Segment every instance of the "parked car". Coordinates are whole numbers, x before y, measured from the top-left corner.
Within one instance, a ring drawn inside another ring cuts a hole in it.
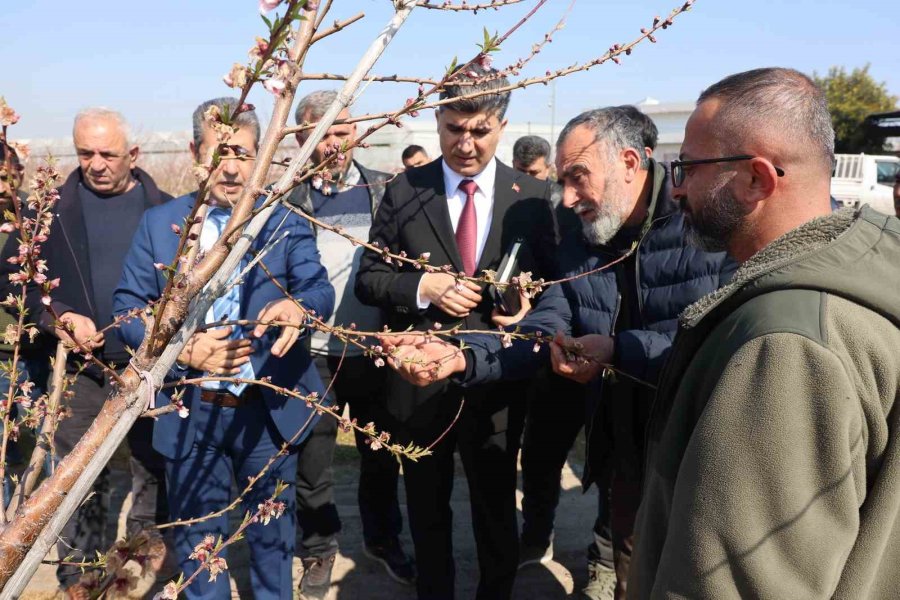
[[[894,214],[894,206],[892,189],[897,176],[900,171],[900,157],[887,155],[845,154],[835,155],[836,162],[831,183],[831,195],[844,206],[857,207],[864,203],[883,213],[890,215]]]

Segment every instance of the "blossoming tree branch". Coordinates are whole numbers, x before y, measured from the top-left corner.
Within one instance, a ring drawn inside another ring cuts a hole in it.
[[[304,62],[316,42],[351,27],[363,14],[325,24],[333,3],[313,0],[260,0],[259,7],[267,31],[252,44],[248,63],[235,63],[223,78],[225,84],[239,91],[238,108],[230,113],[214,107],[204,115],[206,125],[216,133],[218,145],[208,161],[193,167],[199,184],[195,207],[183,223],[172,228],[179,241],[174,262],[153,265],[168,277],[161,299],[132,315],[144,320],[146,336],[123,371],[102,362],[83,344],[60,345],[49,395],[31,400],[32,383],[22,380],[17,366],[22,341],[37,334],[25,311],[25,294],[37,291],[48,308],[60,281],[47,278],[48,266],[40,254],[54,217],[58,176],[52,164],[38,166],[27,201],[20,201],[13,157],[28,151],[9,139],[8,130],[20,116],[0,99],[0,143],[7,150],[0,177],[11,193],[3,230],[20,241],[10,281],[19,291],[2,302],[20,316],[3,337],[14,347],[13,360],[2,366],[9,382],[0,410],[4,429],[0,449],[0,476],[4,475],[7,444],[22,426],[41,429],[37,452],[52,453],[52,431],[63,410],[67,378],[63,375],[66,352],[73,351],[111,376],[117,386],[80,442],[35,490],[41,468],[32,462],[28,476],[18,483],[10,513],[0,512],[0,599],[17,597],[137,417],[159,415],[151,408],[156,392],[164,386],[188,386],[223,377],[211,376],[167,383],[163,381],[193,332],[205,327],[204,318],[213,301],[233,285],[232,277],[267,220],[295,186],[307,181],[320,186],[330,178],[329,165],[385,127],[402,126],[401,120],[452,101],[432,99],[449,85],[468,85],[457,78],[475,64],[488,68],[505,41],[548,2],[537,0],[530,12],[501,35],[485,31],[477,52],[462,64],[454,58],[442,77],[370,75],[370,71],[415,8],[477,13],[520,3],[524,0],[498,0],[479,4],[393,0],[394,13],[349,74],[305,73]],[[246,102],[252,86],[261,85],[276,98],[272,118],[261,139],[252,172],[219,239],[205,251],[200,250],[199,233],[208,209],[210,180],[226,160],[244,160],[229,142],[238,130],[237,117],[254,108]],[[617,64],[643,41],[656,42],[655,35],[692,6],[689,0],[663,18],[657,17],[630,42],[613,44],[600,56],[516,81],[490,94],[542,84],[611,62]],[[263,321],[259,324],[329,331],[345,344],[360,346],[377,364],[396,359],[376,339],[385,332],[359,331],[351,324],[329,325],[297,298],[292,298],[304,317],[298,322]],[[338,120],[339,113],[353,104],[365,80],[418,85],[416,94],[389,111]],[[388,262],[404,263],[427,272],[450,273],[460,283],[495,284],[496,274],[488,271],[473,276],[455,272],[449,265],[431,265],[428,252],[413,258],[355,237],[297,210],[315,226],[330,230]],[[317,122],[286,126],[291,106],[302,81],[331,80],[345,82],[335,101]],[[415,460],[427,456],[429,448],[391,444],[389,433],[345,419],[317,397],[282,388],[276,392],[301,397],[317,410],[370,437],[371,444]],[[241,535],[241,528],[227,539],[209,540],[194,550],[200,567],[167,586],[161,597],[174,598],[205,569],[213,577],[228,567],[217,554]],[[318,165],[309,160],[328,127],[340,122],[371,122],[367,129],[351,143],[333,147]],[[129,578],[121,572],[123,558],[139,556],[143,546],[132,541],[117,544],[99,564],[104,567],[103,590],[121,587]],[[310,133],[277,182],[267,185],[276,150],[285,137],[301,131]],[[489,77],[516,77],[563,26],[560,20],[524,55]],[[511,330],[473,332],[437,325],[426,335],[451,337],[466,333],[489,333],[511,339],[543,340],[540,335]],[[276,495],[245,517],[244,524],[277,518],[283,510]],[[529,297],[560,281],[533,281],[527,272],[511,283]],[[251,260],[265,268],[266,249]],[[175,395],[171,410],[187,411]],[[272,387],[272,382],[256,378],[250,383]],[[21,415],[13,420],[11,408],[19,405]],[[460,98],[473,98],[488,92],[475,91]],[[267,240],[269,249],[279,240]]]

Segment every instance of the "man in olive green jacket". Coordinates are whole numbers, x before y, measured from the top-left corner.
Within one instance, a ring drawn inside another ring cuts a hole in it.
[[[742,264],[731,283],[689,307],[681,316],[680,328],[660,382],[648,435],[648,458],[628,590],[633,598],[896,598],[900,590],[900,410],[895,409],[900,388],[900,220],[870,210],[829,212],[829,192],[834,136],[823,95],[806,76],[788,69],[760,69],[728,77],[705,91],[687,125],[681,160],[672,164],[674,193],[686,214],[695,241],[707,250],[724,248]]]

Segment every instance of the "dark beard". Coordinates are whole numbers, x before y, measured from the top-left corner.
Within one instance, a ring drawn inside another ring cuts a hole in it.
[[[737,201],[728,189],[726,183],[722,182],[711,191],[706,202],[696,210],[689,212],[685,212],[685,226],[686,236],[689,243],[699,249],[708,252],[719,252],[727,250],[727,244],[733,233],[741,227],[745,215]]]

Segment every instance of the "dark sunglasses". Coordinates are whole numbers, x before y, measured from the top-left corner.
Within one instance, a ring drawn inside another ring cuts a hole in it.
[[[685,172],[684,167],[688,166],[726,162],[734,162],[753,159],[758,157],[751,155],[738,155],[727,157],[690,160],[676,160],[670,162],[670,168],[673,187],[679,187],[683,184],[685,177]],[[773,165],[776,172],[779,177],[783,177],[785,173],[783,169],[777,166]]]

